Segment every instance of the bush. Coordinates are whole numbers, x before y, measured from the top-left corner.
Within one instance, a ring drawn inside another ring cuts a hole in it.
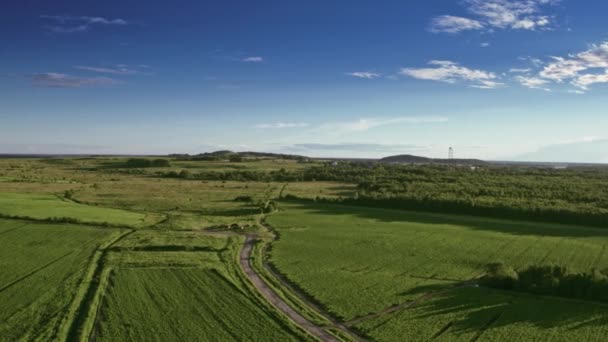
[[[125,167],[130,168],[144,168],[149,167],[153,164],[152,163],[151,161],[147,159],[137,158],[131,158],[126,161],[125,166]]]
[[[486,275],[480,279],[480,284],[485,286],[490,287],[505,289],[512,289],[518,281],[518,275],[516,271],[511,267],[500,263],[491,263],[486,266],[485,271]]]
[[[246,195],[243,195],[235,197],[234,201],[241,202],[253,202],[253,198],[250,196]]]
[[[168,159],[154,159],[153,161],[152,159],[151,166],[154,167],[170,167],[171,165]]]
[[[69,190],[65,190],[64,194],[64,198],[68,199],[72,199],[75,192],[74,188]]]
[[[578,273],[569,273],[567,268],[559,266],[542,266],[532,265],[525,269],[516,272],[512,267],[499,263],[494,263],[486,266],[486,275],[480,279],[479,285],[507,290],[512,290],[540,295],[548,295],[565,297],[570,298],[608,302],[608,269],[601,270],[593,269],[588,272]]]
[[[241,162],[243,161],[243,157],[237,154],[230,156],[229,159],[230,162]]]
[[[141,158],[129,158],[125,164],[125,167],[130,168],[137,168],[160,167],[168,167],[171,165],[170,164],[169,160],[165,159],[156,159],[152,160]]]
[[[187,179],[192,178],[192,175],[190,171],[184,169],[180,172],[178,177],[183,179]]]

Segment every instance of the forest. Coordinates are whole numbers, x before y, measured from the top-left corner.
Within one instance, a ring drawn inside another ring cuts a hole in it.
[[[353,196],[347,196],[337,199],[322,199],[326,201],[337,201],[368,206],[476,215],[594,225],[604,225],[608,223],[608,199],[605,195],[608,191],[608,170],[601,168],[585,168],[559,169],[516,166],[491,166],[421,165],[350,162],[316,164],[297,170],[288,171],[284,169],[268,171],[244,170],[190,172],[186,170],[178,171],[158,171],[157,175],[162,177],[196,179],[208,181],[236,181],[289,182],[330,181],[357,184],[357,190]]]

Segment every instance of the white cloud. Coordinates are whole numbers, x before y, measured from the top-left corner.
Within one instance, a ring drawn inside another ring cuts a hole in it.
[[[555,81],[561,83],[566,79],[568,79],[576,77],[580,71],[587,69],[581,61],[572,59],[567,59],[560,57],[553,57],[554,61],[547,64],[539,74],[541,77]]]
[[[473,87],[487,89],[494,88],[504,85],[494,80],[498,78],[494,73],[481,70],[470,69],[459,65],[460,64],[450,61],[433,60],[428,63],[431,65],[437,66],[432,68],[402,68],[400,74],[418,79],[425,80],[439,81],[449,83],[455,83],[461,81],[471,82]]]
[[[338,143],[334,144],[312,143],[300,143],[298,144],[293,144],[289,149],[296,151],[301,151],[310,150],[314,151],[318,150],[325,151],[336,151],[371,152],[427,152],[432,146],[412,144],[389,144],[367,143]]]
[[[80,66],[74,66],[75,69],[100,73],[105,73],[119,75],[130,75],[139,73],[139,71],[133,68],[131,68],[127,65],[122,64],[112,67],[102,67]]]
[[[528,73],[533,69],[527,68],[512,68],[508,71],[511,73]]]
[[[550,0],[467,0],[468,10],[472,13],[482,18],[483,21],[492,27],[502,29],[515,29],[532,30],[546,28],[551,24],[551,17],[541,14],[543,6],[556,4],[558,1]]]
[[[479,80],[480,84],[474,84],[469,86],[473,88],[484,89],[494,89],[499,88],[504,86],[504,83],[486,80]]]
[[[544,13],[544,8],[553,5],[557,4],[559,0],[465,0],[464,4],[467,6],[467,10],[475,17],[473,18],[458,17],[449,15],[438,16],[432,19],[430,27],[431,32],[457,33],[469,30],[479,30],[484,29],[490,31],[496,29],[528,30],[549,29],[554,18]]]
[[[492,45],[488,42],[483,42],[479,44],[481,45],[479,46],[484,47],[489,47]]]
[[[360,132],[383,126],[401,124],[412,124],[435,123],[443,123],[448,121],[449,118],[437,116],[407,116],[405,117],[383,118],[362,118],[354,121],[338,122],[332,122],[321,125],[318,129],[325,131],[336,132]]]
[[[309,125],[308,123],[300,122],[277,122],[275,123],[267,123],[259,124],[254,126],[255,128],[264,129],[273,129],[292,128],[299,128],[308,127]]]
[[[263,57],[256,56],[252,56],[250,57],[246,57],[240,60],[243,62],[246,62],[259,63],[264,61]]]
[[[602,74],[586,74],[578,76],[575,80],[572,81],[572,84],[582,89],[587,90],[589,86],[594,84],[601,83],[608,83],[608,69]]]
[[[545,86],[551,82],[548,81],[540,78],[527,76],[518,76],[514,78],[522,85],[531,89],[541,89],[547,91],[551,91]]]
[[[547,63],[539,73],[539,77],[559,83],[569,82],[580,89],[587,90],[590,85],[601,83],[608,83],[608,41],[598,44],[591,45],[588,50],[566,57],[552,57],[552,62]]]
[[[113,19],[101,17],[79,16],[71,16],[63,15],[59,16],[55,15],[41,15],[40,18],[53,22],[53,24],[44,27],[53,33],[64,34],[82,32],[88,31],[93,26],[124,26],[129,24],[126,20],[118,18]]]
[[[97,77],[89,78],[77,77],[59,73],[38,73],[30,76],[34,85],[48,87],[71,88],[78,88],[88,86],[99,86],[116,84],[119,81],[105,77]]]
[[[536,151],[515,157],[519,160],[536,161],[565,162],[575,162],[590,163],[588,162],[604,163],[608,162],[608,139],[602,137],[592,136],[582,137],[573,139],[569,139],[551,144],[540,146]]]
[[[377,78],[381,76],[382,75],[377,73],[371,72],[351,72],[345,74],[347,75],[359,78],[368,79],[373,79]]]
[[[573,89],[569,90],[568,89],[568,93],[574,94],[581,95],[585,94],[585,92],[581,90],[576,89],[572,90]]]
[[[429,29],[430,32],[437,33],[459,33],[463,31],[474,30],[478,30],[483,28],[484,26],[482,23],[476,20],[460,17],[448,15],[442,15],[432,19]]]

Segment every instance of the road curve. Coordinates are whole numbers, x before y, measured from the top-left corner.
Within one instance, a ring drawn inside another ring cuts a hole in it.
[[[253,234],[247,234],[245,242],[240,254],[239,262],[246,276],[261,295],[269,302],[303,329],[313,336],[323,341],[339,342],[338,340],[320,327],[311,322],[289,306],[282,298],[273,291],[253,269],[251,265],[251,255],[253,250],[254,240],[256,236]]]

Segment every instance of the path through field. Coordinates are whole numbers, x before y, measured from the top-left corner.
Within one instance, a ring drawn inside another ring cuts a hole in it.
[[[249,279],[260,294],[264,295],[264,298],[310,334],[318,338],[323,341],[338,341],[337,339],[329,334],[320,327],[314,324],[293,309],[265,283],[257,273],[253,269],[251,265],[251,255],[253,250],[254,240],[256,236],[253,234],[247,234],[246,237],[245,243],[241,252],[239,260],[241,266],[245,274]]]
[[[355,326],[363,322],[385,316],[398,311],[407,309],[418,305],[424,302],[434,298],[439,295],[446,293],[446,292],[468,287],[472,287],[476,286],[476,280],[469,280],[453,286],[449,286],[444,289],[439,291],[429,292],[414,300],[410,301],[397,305],[392,306],[378,312],[355,318],[344,323],[349,326]]]

